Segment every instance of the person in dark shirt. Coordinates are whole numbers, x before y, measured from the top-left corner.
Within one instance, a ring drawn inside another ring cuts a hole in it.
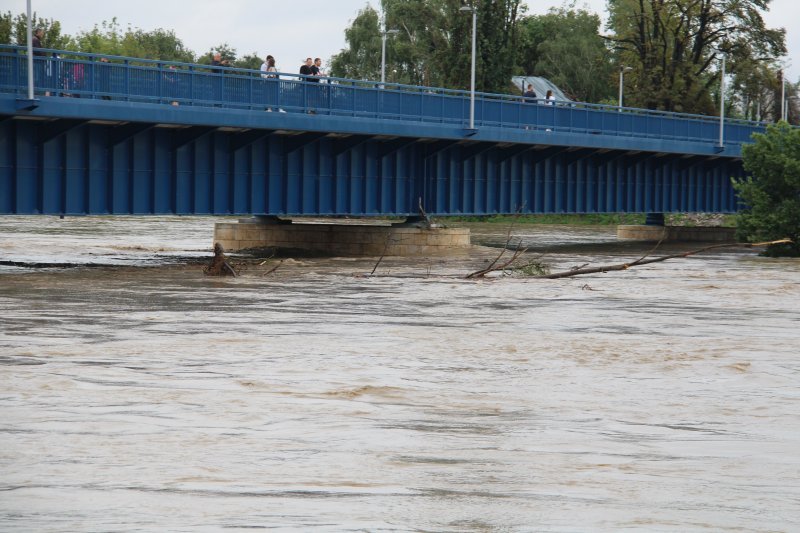
[[[221,106],[220,100],[222,100],[224,80],[221,76],[224,75],[225,71],[220,68],[216,68],[211,71],[221,77],[213,79],[213,99],[218,102],[214,104],[217,108]],[[215,52],[210,65],[213,67],[228,67],[230,65],[228,60],[222,60],[221,53],[219,52]]]
[[[44,56],[47,54],[40,50],[35,50],[43,48],[41,39],[44,37],[44,32],[42,28],[37,28],[33,33],[32,42],[32,46],[34,49],[33,56]]]
[[[310,68],[314,78],[307,80],[314,82],[319,82],[322,75],[321,64],[322,63],[321,58],[315,58],[313,64]]]
[[[44,80],[48,85],[52,85],[58,77],[56,73],[57,65],[54,65],[52,61],[48,61],[34,65],[34,72],[37,84]],[[40,49],[43,48],[42,40],[44,37],[44,30],[41,28],[36,28],[33,33],[32,38],[33,56],[43,57],[48,55]],[[50,91],[45,91],[45,96],[50,96]]]
[[[313,76],[314,72],[312,68],[313,65],[312,58],[308,57],[305,62],[300,68],[299,73],[306,76]],[[319,80],[314,80],[310,78],[303,78],[303,81],[317,81]]]
[[[213,67],[229,67],[229,60],[222,60],[221,53],[217,52],[213,54],[213,58],[210,65]],[[218,73],[222,73],[221,69]]]
[[[524,96],[528,102],[532,102],[536,100],[537,96],[532,85],[533,84],[528,84],[527,89],[524,93],[523,97]]]

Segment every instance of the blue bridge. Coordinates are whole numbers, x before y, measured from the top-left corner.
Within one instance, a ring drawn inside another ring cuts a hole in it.
[[[328,78],[319,84],[294,74],[265,79],[255,71],[48,50],[34,57],[35,98],[27,98],[28,59],[23,48],[4,46],[0,48],[0,214],[92,214],[417,215],[421,204],[429,214],[676,212],[735,212],[738,206],[730,178],[743,176],[740,147],[765,124],[726,119],[721,143],[719,118],[577,103],[532,101],[512,95],[476,94],[474,129],[469,128],[470,94],[463,91]]]

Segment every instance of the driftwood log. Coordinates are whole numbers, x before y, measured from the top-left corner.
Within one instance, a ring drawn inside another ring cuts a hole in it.
[[[648,259],[649,253],[637,260],[630,263],[627,263],[572,269],[568,271],[535,276],[531,276],[538,279],[557,279],[582,275],[608,272],[626,270],[633,267],[660,262],[677,258],[682,258],[715,249],[730,248],[752,248],[793,242],[789,239],[781,239],[781,240],[759,243],[732,243],[713,245],[698,249],[679,253],[662,256]]]
[[[499,262],[509,250],[512,238],[512,234],[515,218],[509,226],[506,240],[499,255],[485,268],[468,274],[464,279],[475,279],[484,277],[491,272],[504,270],[512,266],[527,250],[527,248],[522,249],[521,246],[522,241],[520,240],[514,250],[511,258],[501,263]]]

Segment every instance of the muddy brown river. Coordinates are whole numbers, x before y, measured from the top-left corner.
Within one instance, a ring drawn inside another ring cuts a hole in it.
[[[481,249],[447,258],[385,258],[371,278],[376,259],[292,258],[265,276],[276,257],[252,264],[237,278],[206,278],[193,258],[209,256],[214,218],[0,217],[0,360],[0,532],[121,531],[544,531],[548,532],[619,531],[800,531],[800,261],[765,259],[748,250],[717,251],[617,272],[552,281],[510,276],[473,282],[462,276],[485,265],[497,249]],[[652,245],[618,243],[611,227],[519,226],[514,232],[538,259],[560,270],[579,265],[627,262],[647,252]],[[473,242],[494,246],[504,242],[507,226],[473,224]],[[697,247],[671,244],[664,252]]]

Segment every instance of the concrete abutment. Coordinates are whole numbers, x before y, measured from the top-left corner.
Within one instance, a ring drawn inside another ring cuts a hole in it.
[[[236,222],[222,222],[215,225],[214,242],[222,245],[225,251],[232,252],[263,248],[298,250],[337,256],[416,256],[449,254],[458,249],[467,250],[470,246],[470,230],[466,228],[452,228],[379,225],[374,223],[291,222],[280,220],[254,218],[240,220]]]
[[[736,240],[736,229],[728,227],[700,227],[678,226],[640,225],[618,225],[617,230],[617,239],[658,242],[662,240],[666,242],[732,242]]]

